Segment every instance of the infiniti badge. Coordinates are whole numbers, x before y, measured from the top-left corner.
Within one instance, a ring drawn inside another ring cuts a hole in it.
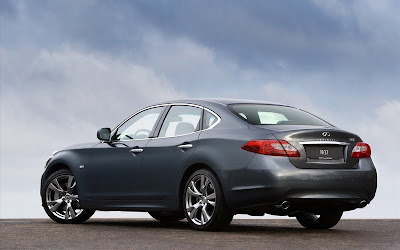
[[[328,136],[329,138],[330,134],[329,132],[322,132],[322,136],[327,137]]]

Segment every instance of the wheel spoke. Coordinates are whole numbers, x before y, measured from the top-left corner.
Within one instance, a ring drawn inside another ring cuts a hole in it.
[[[188,186],[187,191],[189,194],[195,197],[197,197],[201,196],[201,194],[197,189],[195,186],[195,184],[192,180],[191,182],[192,183]]]
[[[63,202],[63,201],[61,198],[53,201],[48,201],[47,204],[49,206],[53,205],[50,209],[50,211],[55,212],[58,208]]]
[[[52,182],[53,183],[54,183],[56,188],[60,190],[65,191],[59,183],[56,177]]]
[[[64,216],[64,218],[66,221],[69,217],[68,213],[69,213],[68,205],[67,204]]]
[[[202,188],[203,190],[207,188],[207,187],[210,182],[209,178],[206,178],[204,185]]]
[[[190,210],[189,213],[189,217],[192,219],[197,215],[198,209],[200,205],[200,202],[197,203],[187,209]]]
[[[200,212],[202,212],[201,217],[202,224],[204,224],[208,222],[210,218],[210,217],[207,213],[206,209],[207,203],[206,205],[202,207],[202,211]]]
[[[78,195],[72,195],[71,194],[70,199],[76,201],[74,200],[79,200],[79,199]]]
[[[74,177],[73,176],[69,176],[67,184],[67,192],[70,193],[72,192],[73,186]]]
[[[210,193],[207,197],[206,196],[207,200],[211,200],[216,198],[216,196],[215,192],[211,194]]]
[[[52,183],[50,183],[48,188],[58,193],[63,193],[63,190],[58,188]]]
[[[207,204],[209,204],[215,207],[215,201],[211,201],[209,200],[208,199]]]
[[[200,190],[202,193],[204,189],[205,177],[206,176],[202,175],[200,177]]]
[[[196,216],[198,208],[193,208],[194,209],[190,212],[189,216],[191,220],[192,219]]]
[[[71,218],[75,218],[76,216],[75,212],[70,202],[68,203],[67,204],[67,209],[69,212],[69,216],[70,214]]]

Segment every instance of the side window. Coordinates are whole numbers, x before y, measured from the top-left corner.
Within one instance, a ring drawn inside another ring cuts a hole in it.
[[[204,118],[203,129],[207,129],[208,128],[215,124],[218,120],[218,118],[216,116],[211,113],[207,111],[205,111],[204,114]]]
[[[151,132],[153,129],[164,107],[155,107],[157,108],[152,108],[139,113],[131,118],[127,121],[120,127],[118,129],[114,137],[117,141],[118,140],[145,139],[149,137]]]
[[[182,135],[194,132],[199,129],[199,123],[201,119],[202,109],[200,108],[189,106],[172,106],[169,111],[160,130],[159,137],[170,137]]]

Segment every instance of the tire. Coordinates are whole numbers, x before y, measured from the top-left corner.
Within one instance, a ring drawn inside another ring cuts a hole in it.
[[[176,222],[181,220],[185,218],[185,216],[183,213],[175,212],[149,212],[150,215],[155,219],[161,222],[165,223],[172,222]]]
[[[329,212],[321,213],[319,217],[317,215],[307,212],[299,212],[296,216],[297,221],[304,227],[308,229],[328,229],[334,227],[340,220],[343,213],[342,211],[337,211],[333,212]]]
[[[66,224],[76,224],[81,223],[89,219],[94,214],[95,210],[84,209],[80,208],[79,199],[77,192],[76,183],[75,179],[70,170],[66,169],[62,169],[53,173],[47,178],[42,187],[42,206],[49,217],[56,222]]]
[[[219,230],[229,225],[233,218],[233,214],[226,206],[221,186],[214,174],[207,170],[202,169],[193,173],[188,179],[185,186],[183,194],[183,205],[184,213],[190,226],[196,230],[213,231]]]

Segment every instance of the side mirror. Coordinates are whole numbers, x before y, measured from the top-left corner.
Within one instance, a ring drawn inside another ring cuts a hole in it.
[[[102,129],[98,130],[97,134],[97,138],[102,141],[108,141],[110,140],[111,130],[110,128],[100,128]]]

